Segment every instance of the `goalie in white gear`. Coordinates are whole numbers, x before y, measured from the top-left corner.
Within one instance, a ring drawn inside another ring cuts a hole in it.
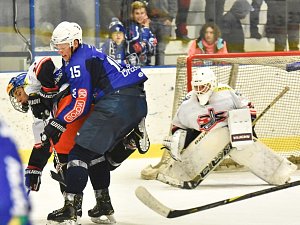
[[[188,181],[192,180],[204,170],[210,162],[214,160],[219,154],[230,142],[230,132],[228,128],[228,112],[232,110],[241,109],[248,109],[252,120],[256,118],[256,111],[253,107],[252,103],[238,93],[229,86],[224,84],[218,84],[214,73],[209,67],[199,67],[195,72],[191,82],[193,90],[189,92],[186,98],[179,107],[172,122],[173,127],[172,132],[172,136],[165,138],[163,144],[169,151],[174,160],[169,161],[167,167],[159,171],[157,179],[166,183],[173,184],[180,187],[180,185],[176,185],[177,181]],[[255,174],[262,179],[271,184],[281,184],[287,182],[291,173],[295,170],[295,166],[284,158],[276,154],[257,140],[240,151],[232,150],[230,154],[232,158],[238,162],[242,162],[246,166]],[[256,135],[253,128],[251,134],[256,138]],[[218,162],[222,161],[224,157]]]

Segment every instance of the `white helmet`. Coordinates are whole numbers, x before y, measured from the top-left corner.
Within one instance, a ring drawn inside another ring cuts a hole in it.
[[[78,40],[80,45],[82,42],[82,30],[81,28],[77,23],[64,21],[59,24],[58,25],[54,30],[52,34],[51,41],[50,45],[52,49],[55,49],[55,45],[60,44],[69,43],[71,48],[73,46],[74,40]]]
[[[200,67],[202,68],[197,68],[192,78],[191,84],[193,89],[195,92],[198,98],[200,105],[204,105],[208,102],[209,98],[213,92],[213,91],[217,86],[217,80],[215,75],[213,71],[208,67]]]

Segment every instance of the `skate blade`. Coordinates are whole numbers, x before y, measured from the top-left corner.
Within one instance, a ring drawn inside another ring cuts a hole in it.
[[[68,221],[59,222],[55,221],[47,221],[46,225],[79,225],[81,224],[77,222],[79,221],[70,220],[66,220]]]
[[[116,223],[116,221],[113,215],[103,215],[99,217],[91,217],[91,221],[98,224],[112,224]]]

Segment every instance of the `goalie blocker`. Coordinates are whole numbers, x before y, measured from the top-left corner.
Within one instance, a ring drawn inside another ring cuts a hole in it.
[[[253,140],[252,127],[249,109],[237,109],[229,112],[229,128],[225,127],[217,128],[207,133],[203,132],[189,144],[187,148],[182,151],[181,158],[181,162],[177,161],[171,159],[165,169],[158,174],[157,179],[163,182],[174,186],[181,187],[182,181],[188,181],[192,180],[197,176],[205,171],[208,165],[210,165],[212,161],[216,162],[214,168],[210,168],[205,176],[210,172],[223,160],[222,156],[218,157],[218,154],[231,143],[234,147],[231,149],[229,154],[232,159],[238,163],[248,167],[252,173],[268,183],[274,185],[280,185],[289,181],[291,175],[298,167],[283,157],[278,155],[265,145],[258,140]]]

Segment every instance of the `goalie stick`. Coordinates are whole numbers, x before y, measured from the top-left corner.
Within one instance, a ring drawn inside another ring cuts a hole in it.
[[[204,205],[196,207],[185,209],[173,209],[166,206],[159,201],[144,187],[140,186],[136,189],[135,193],[138,199],[142,202],[148,207],[157,213],[167,218],[174,218],[179,217],[198,212],[221,206],[240,201],[248,199],[273,192],[274,192],[292,187],[300,185],[300,180],[293,182],[261,190],[230,198],[219,201]]]
[[[214,157],[212,161],[208,163],[206,167],[194,178],[192,180],[186,181],[179,180],[166,175],[161,173],[158,174],[157,179],[163,182],[172,186],[181,188],[186,189],[193,189],[197,187],[207,176],[207,175],[215,169],[231,151],[232,148],[230,143],[221,151],[220,151],[216,157]],[[260,118],[281,98],[289,89],[289,87],[285,87],[273,100],[260,114],[252,123],[252,126],[256,126],[255,125]]]

